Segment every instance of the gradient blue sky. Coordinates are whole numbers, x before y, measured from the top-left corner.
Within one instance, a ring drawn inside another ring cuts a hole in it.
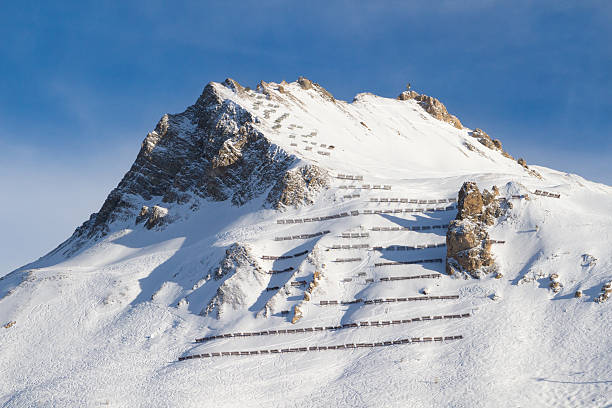
[[[411,81],[414,89],[437,97],[469,127],[480,127],[503,142],[510,154],[525,157],[528,162],[576,173],[612,185],[612,145],[610,141],[612,110],[612,1],[506,1],[484,0],[450,1],[259,1],[230,1],[4,2],[0,30],[0,187],[0,275],[44,254],[70,235],[73,229],[99,208],[105,198],[134,160],[144,136],[165,112],[179,112],[195,101],[206,83],[231,77],[250,87],[261,81],[295,80],[300,74],[319,82],[340,99],[350,100],[357,92],[368,91],[393,98]]]

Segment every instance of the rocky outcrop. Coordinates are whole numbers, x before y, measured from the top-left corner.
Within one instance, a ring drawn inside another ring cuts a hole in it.
[[[319,84],[315,83],[304,77],[300,76],[297,81],[298,83],[303,89],[308,90],[313,89],[319,93],[323,98],[335,103],[335,99],[332,94]]]
[[[293,324],[297,323],[303,316],[303,314],[299,306],[297,304],[295,307],[294,305],[293,316],[291,322]]]
[[[554,273],[549,276],[550,282],[549,286],[551,290],[555,293],[556,293],[560,292],[563,287],[563,285],[560,280],[559,275],[555,273]]]
[[[478,278],[487,273],[493,272],[495,268],[487,227],[494,224],[496,218],[502,214],[502,209],[497,199],[498,191],[495,187],[492,192],[485,190],[481,193],[474,182],[465,182],[459,192],[458,199],[458,211],[456,219],[450,223],[446,238],[447,250],[447,257],[446,272],[451,275],[456,274]]]
[[[265,287],[265,275],[263,270],[251,252],[250,248],[244,245],[238,244],[233,244],[226,252],[225,256],[219,264],[220,265],[209,272],[213,280],[224,280],[217,290],[215,295],[206,306],[202,312],[203,315],[209,315],[220,319],[225,311],[232,310],[237,310],[248,307],[254,300],[253,297]],[[255,287],[260,290],[254,290]]]
[[[309,79],[300,76],[297,81],[298,83],[303,89],[308,90],[313,88],[313,83]]]
[[[3,325],[2,327],[6,329],[10,328],[16,324],[16,321],[9,321],[9,322]]]
[[[514,160],[512,156],[503,150],[501,141],[498,139],[492,139],[484,130],[477,128],[472,131],[468,134],[476,139],[483,145],[489,149],[498,151],[505,157]]]
[[[168,209],[156,205],[151,208],[147,206],[143,206],[141,210],[136,218],[136,225],[144,221],[144,226],[148,229],[153,229],[151,228],[162,226],[167,223],[168,219]]]
[[[422,108],[432,116],[437,119],[448,123],[459,129],[464,129],[459,119],[455,116],[450,114],[447,110],[444,104],[443,104],[437,99],[433,97],[418,93],[414,91],[403,91],[398,97],[399,100],[416,100]]]
[[[313,273],[313,277],[311,282],[309,282],[308,286],[305,290],[303,300],[298,303],[294,308],[294,313],[292,319],[292,324],[297,323],[303,316],[302,307],[305,303],[310,301],[313,295],[313,291],[318,287],[321,280],[323,276],[322,271],[324,266],[321,262],[321,256],[320,258],[319,248],[315,246],[307,258],[306,261],[313,266],[314,266],[315,270]]]
[[[244,128],[241,128],[236,136],[224,141],[216,156],[212,160],[212,168],[215,169],[231,166],[237,162],[242,158],[242,149],[248,140],[246,133]]]
[[[403,91],[398,97],[399,100],[416,100],[422,108],[435,118],[448,123],[459,129],[463,129],[463,126],[458,118],[448,112],[445,106],[436,98],[418,93],[414,91]],[[489,149],[498,151],[504,156],[513,160],[515,159],[503,149],[500,139],[493,139],[485,132],[481,129],[477,128],[468,133],[480,143]],[[466,146],[469,150],[478,151],[475,147],[466,142]]]
[[[609,281],[602,286],[601,293],[601,294],[593,300],[598,303],[602,303],[608,300],[612,295],[612,281]]]
[[[540,179],[542,179],[542,177],[536,170],[532,169],[530,169],[526,162],[524,158],[519,158],[517,161],[517,163],[523,167],[529,174]]]
[[[275,185],[270,192],[266,200],[267,204],[274,208],[294,207],[313,204],[317,193],[330,186],[331,179],[327,171],[315,165],[306,165],[287,171],[284,175]]]

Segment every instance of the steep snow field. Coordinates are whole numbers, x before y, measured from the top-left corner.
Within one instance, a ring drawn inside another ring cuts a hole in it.
[[[296,157],[294,167],[311,163],[329,171],[331,175],[358,175],[363,181],[332,177],[332,186],[316,196],[313,205],[275,210],[262,206],[265,194],[238,208],[226,202],[203,201],[195,212],[186,204],[171,207],[174,223],[149,230],[131,220],[112,223],[109,234],[67,258],[55,252],[0,279],[0,324],[16,323],[0,330],[0,405],[7,407],[121,406],[206,406],[505,407],[612,407],[612,302],[595,303],[603,285],[612,279],[612,188],[571,175],[531,165],[543,178],[539,179],[505,156],[476,142],[465,128],[460,130],[427,114],[417,103],[361,94],[351,103],[331,100],[316,90],[291,83],[280,92],[270,83],[271,96],[215,84],[216,92],[258,117],[257,129],[281,149]],[[492,239],[506,242],[492,246],[501,279],[489,275],[479,280],[447,276],[442,262],[379,266],[375,263],[445,259],[445,230],[456,214],[456,193],[466,180],[475,181],[481,189],[497,185],[514,207],[488,230]],[[401,339],[461,335],[461,339],[349,349],[178,360],[198,354],[384,342]],[[469,317],[296,333],[225,338],[196,343],[195,338],[230,333],[334,326],[356,322],[388,321],[458,314]],[[455,299],[321,305],[326,300],[351,301],[425,296],[423,290],[430,296],[459,296]],[[340,218],[288,224],[283,221],[343,214]],[[381,278],[437,274],[441,277],[388,281]],[[562,288],[557,294],[550,289],[550,274],[558,274]],[[274,239],[330,231],[307,239],[278,240]],[[536,189],[560,194],[561,199],[534,195]],[[287,259],[268,260],[261,257],[291,255],[305,251],[309,253]],[[304,300],[306,285],[317,280],[309,300]],[[373,198],[398,198],[398,202],[372,202]],[[225,259],[229,273],[215,275]],[[362,245],[355,249],[333,249],[335,245]],[[397,250],[396,245],[432,247]],[[342,238],[342,233],[362,234],[359,238]],[[302,315],[293,325],[296,305]],[[409,200],[437,200],[418,204]],[[528,194],[529,200],[511,197]],[[414,230],[424,226],[445,227]]]

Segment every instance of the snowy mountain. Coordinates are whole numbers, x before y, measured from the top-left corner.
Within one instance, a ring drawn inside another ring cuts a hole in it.
[[[317,83],[301,78],[292,83],[260,83],[254,91],[231,80],[207,85],[197,102],[179,114],[165,115],[147,136],[133,165],[99,210],[54,251],[0,279],[0,405],[8,407],[41,406],[406,406],[431,407],[612,406],[612,302],[608,302],[612,278],[612,187],[515,159],[481,129],[468,129],[435,98],[406,90],[396,100],[363,93],[350,102],[337,100]]]

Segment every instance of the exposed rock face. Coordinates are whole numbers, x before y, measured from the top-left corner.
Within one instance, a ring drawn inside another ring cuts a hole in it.
[[[157,226],[162,226],[168,221],[167,216],[169,211],[165,208],[157,205],[150,208],[147,206],[143,206],[140,212],[136,218],[136,225],[144,221],[145,221],[145,226],[147,229],[151,229]]]
[[[310,301],[312,297],[314,291],[318,286],[322,278],[322,269],[324,266],[321,262],[319,249],[316,245],[312,250],[308,257],[306,261],[315,267],[312,281],[308,285],[304,293],[304,297],[302,301],[294,308],[294,314],[292,320],[293,324],[297,323],[303,316],[302,307],[305,303]]]
[[[298,322],[303,316],[303,314],[298,305],[294,306],[294,314],[291,323],[294,324]]]
[[[433,117],[448,123],[459,129],[464,129],[458,118],[448,112],[444,104],[443,104],[437,99],[433,97],[418,93],[414,91],[403,91],[398,97],[399,100],[408,100],[413,99],[417,101],[421,107],[427,111]]]
[[[602,303],[608,300],[612,295],[612,281],[606,283],[602,286],[601,293],[598,297],[593,300],[598,303]]]
[[[242,158],[242,149],[248,140],[244,131],[244,128],[241,128],[235,137],[224,141],[216,156],[213,157],[212,164],[213,169],[216,169],[230,166]]]
[[[116,221],[138,218],[139,223],[149,216],[144,213],[140,214],[143,201],[156,200],[172,213],[172,204],[190,204],[196,209],[200,200],[224,201],[228,200],[234,205],[239,206],[269,190],[278,180],[278,175],[284,173],[290,166],[295,158],[273,144],[254,128],[255,118],[248,112],[232,101],[223,97],[222,87],[236,92],[247,92],[235,81],[228,79],[222,84],[209,83],[195,104],[182,113],[163,116],[154,130],[146,136],[136,160],[119,184],[109,195],[99,212],[94,214],[74,232],[73,236],[53,251],[69,255],[77,251],[87,240],[101,237],[108,233],[110,224]],[[159,220],[167,217],[154,209],[154,220],[148,221],[147,228],[159,225]]]
[[[475,138],[483,145],[492,150],[496,150],[501,152],[501,154],[508,158],[513,160],[512,156],[503,150],[501,141],[498,139],[493,139],[484,131],[482,129],[476,128],[469,134]]]
[[[449,123],[459,129],[463,129],[463,126],[458,118],[448,112],[444,104],[434,97],[420,94],[414,91],[403,91],[398,97],[399,100],[409,100],[414,99],[431,115],[437,119]],[[492,150],[500,151],[501,154],[510,159],[515,160],[512,156],[503,150],[501,141],[497,139],[493,139],[485,132],[481,129],[477,128],[469,134],[478,140],[483,145]],[[476,149],[469,143],[465,145],[469,150],[476,151]]]
[[[465,182],[459,192],[458,199],[458,213],[456,219],[450,223],[446,238],[447,250],[447,262],[446,269],[448,274],[459,274],[479,278],[484,274],[495,271],[494,260],[491,253],[491,245],[486,227],[493,224],[496,218],[503,214],[498,202],[495,198],[498,193],[497,187],[491,193],[486,190],[481,194],[476,184],[472,182]]]
[[[314,89],[319,93],[326,99],[332,102],[335,102],[335,99],[332,94],[319,84],[315,83],[304,77],[300,76],[297,81],[302,88],[306,90]]]
[[[266,202],[271,206],[278,209],[283,207],[305,205],[313,204],[316,193],[330,186],[330,177],[327,171],[317,166],[311,165],[306,165],[295,169],[287,171],[282,179],[279,180],[270,192],[267,198]]]
[[[253,293],[259,292],[253,288],[264,290],[265,284],[264,273],[255,257],[251,255],[250,250],[247,246],[239,244],[233,244],[230,248],[226,250],[226,255],[220,263],[218,267],[214,268],[210,273],[213,279],[217,280],[226,279],[219,287],[215,295],[202,312],[203,315],[212,315],[218,319],[222,317],[223,313],[229,309],[236,310],[247,307],[252,300]]]
[[[560,280],[558,274],[554,273],[549,276],[550,282],[549,286],[554,293],[556,293],[560,292],[563,287],[563,285]]]
[[[313,86],[312,82],[308,79],[300,76],[297,81],[298,83],[303,89],[308,90],[313,88]]]
[[[464,184],[459,192],[458,205],[458,214],[457,219],[473,218],[478,216],[482,213],[483,207],[483,198],[476,184],[471,182],[466,182]]]
[[[135,223],[138,224],[139,224],[148,218],[150,212],[148,206],[144,205],[141,209],[138,215],[137,215]]]
[[[520,158],[517,161],[518,164],[522,166],[525,170],[527,170],[529,174],[540,179],[542,179],[542,177],[536,170],[532,169],[530,169],[525,160],[526,159]]]

